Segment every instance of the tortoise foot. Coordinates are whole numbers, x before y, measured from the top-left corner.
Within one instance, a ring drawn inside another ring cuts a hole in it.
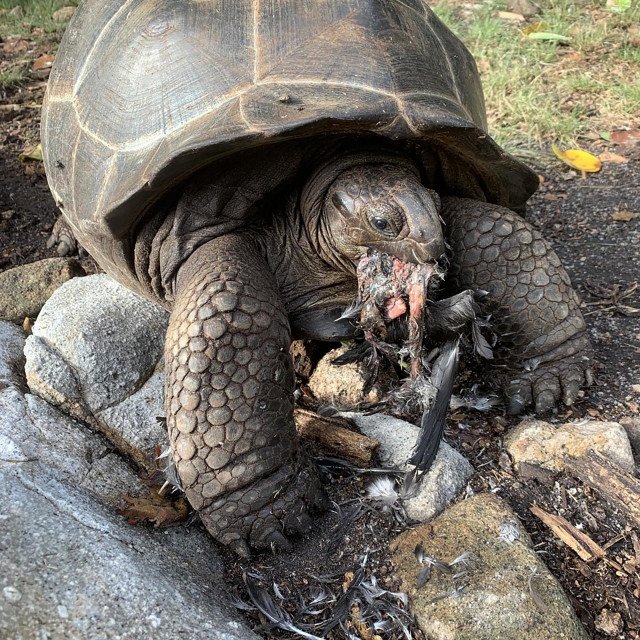
[[[59,216],[54,225],[51,234],[47,240],[46,247],[49,248],[56,247],[56,251],[58,256],[62,257],[78,253],[78,245],[71,229],[65,220],[63,216]]]
[[[288,538],[307,534],[313,525],[313,515],[326,510],[328,502],[315,466],[301,454],[296,461],[284,465],[271,475],[224,496],[199,512],[201,518],[210,533],[223,544],[228,545],[240,555],[247,557],[251,549],[272,551],[273,553],[290,551],[291,544]]]
[[[590,341],[584,332],[571,338],[543,356],[524,361],[524,371],[515,377],[511,376],[504,385],[508,413],[514,415],[520,413],[532,404],[536,413],[544,413],[550,411],[562,401],[566,406],[570,406],[577,400],[581,387],[593,384],[593,375],[590,365]]]

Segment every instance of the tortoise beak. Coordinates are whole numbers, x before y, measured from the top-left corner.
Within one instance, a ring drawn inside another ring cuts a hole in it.
[[[440,216],[440,199],[436,192],[423,188],[404,192],[397,195],[397,201],[403,207],[409,232],[402,240],[397,241],[389,252],[404,261],[416,264],[436,263],[445,251],[442,223]]]

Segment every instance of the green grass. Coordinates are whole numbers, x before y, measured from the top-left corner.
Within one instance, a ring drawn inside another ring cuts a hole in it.
[[[77,0],[0,0],[0,38],[4,41],[11,38],[17,38],[27,40],[31,50],[42,44],[48,49],[54,49],[66,26],[66,22],[58,22],[53,20],[53,13],[64,6],[77,5]],[[6,57],[0,64],[0,90],[4,91],[25,83],[29,81],[31,77],[29,70],[34,58],[33,50],[24,53]],[[17,7],[21,8],[18,15],[10,13]],[[48,42],[54,43],[47,47]]]
[[[64,6],[78,5],[77,0],[0,0],[0,37],[5,38],[10,36],[31,37],[34,28],[42,30],[44,34],[51,34],[62,33],[67,23],[55,22],[51,16],[54,12]],[[18,5],[22,10],[22,16],[13,16],[8,13]]]
[[[640,3],[634,1],[627,11],[616,13],[606,9],[604,0],[597,2],[586,0],[537,0],[543,12],[518,25],[498,17],[498,11],[507,10],[506,4],[495,0],[486,0],[478,7],[463,13],[457,0],[439,0],[434,7],[435,12],[464,41],[476,58],[482,76],[491,130],[498,141],[509,148],[551,143],[575,144],[582,135],[627,126],[640,126],[640,84],[637,80],[640,73]],[[527,39],[522,32],[529,24],[543,22],[543,30],[572,38],[568,45]]]

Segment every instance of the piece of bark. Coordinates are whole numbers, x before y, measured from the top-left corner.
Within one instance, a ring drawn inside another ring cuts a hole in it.
[[[561,540],[575,552],[576,552],[583,561],[590,561],[596,558],[603,558],[606,552],[594,541],[587,535],[575,527],[564,518],[560,516],[548,513],[536,505],[530,507],[531,512],[550,528],[553,534]]]
[[[380,443],[379,441],[349,429],[350,424],[345,418],[331,417],[325,417],[304,409],[298,408],[293,412],[297,431],[301,438],[315,443],[331,455],[351,462],[363,467],[371,466],[374,454]]]
[[[586,455],[579,458],[570,458],[565,461],[566,471],[592,488],[602,496],[616,505],[625,515],[629,520],[632,527],[640,527],[640,481],[607,458],[594,451],[589,451]]]

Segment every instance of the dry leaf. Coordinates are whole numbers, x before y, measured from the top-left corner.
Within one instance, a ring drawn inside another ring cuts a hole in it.
[[[4,53],[11,54],[18,54],[26,52],[30,46],[30,42],[26,40],[19,38],[9,38],[3,42],[1,46]]]
[[[571,524],[563,517],[548,513],[536,505],[530,507],[531,512],[550,528],[554,535],[561,540],[575,552],[576,552],[583,561],[589,561],[598,558],[604,557],[605,551],[594,541],[587,535],[579,530]]]
[[[33,148],[29,150],[25,151],[19,155],[19,160],[23,162],[29,160],[43,161],[42,148],[40,143]]]
[[[567,165],[583,173],[583,178],[585,173],[591,173],[600,171],[602,164],[599,158],[585,151],[577,149],[571,149],[563,151],[554,144],[552,144],[552,149],[555,155]]]
[[[550,32],[538,31],[534,31],[526,34],[526,37],[531,40],[554,42],[561,44],[567,44],[571,42],[571,38],[563,35]]]
[[[185,499],[180,498],[174,501],[169,500],[161,496],[156,491],[142,497],[123,496],[126,506],[118,510],[126,519],[129,524],[135,525],[149,523],[157,527],[166,527],[185,520],[188,516],[189,512]]]
[[[37,58],[34,62],[32,66],[32,71],[37,71],[51,68],[54,60],[54,56],[48,54],[44,54]]]
[[[498,11],[497,16],[502,19],[514,22],[525,22],[525,16],[521,14],[513,12],[505,11]]]
[[[619,164],[623,164],[628,162],[628,159],[624,156],[609,151],[605,151],[598,156],[601,161],[610,163]]]
[[[623,210],[621,211],[614,212],[611,216],[614,221],[628,222],[639,217],[640,217],[640,212],[635,212]]]
[[[624,144],[630,142],[640,141],[640,129],[632,129],[630,130],[619,130],[611,132],[611,141],[617,144]]]

